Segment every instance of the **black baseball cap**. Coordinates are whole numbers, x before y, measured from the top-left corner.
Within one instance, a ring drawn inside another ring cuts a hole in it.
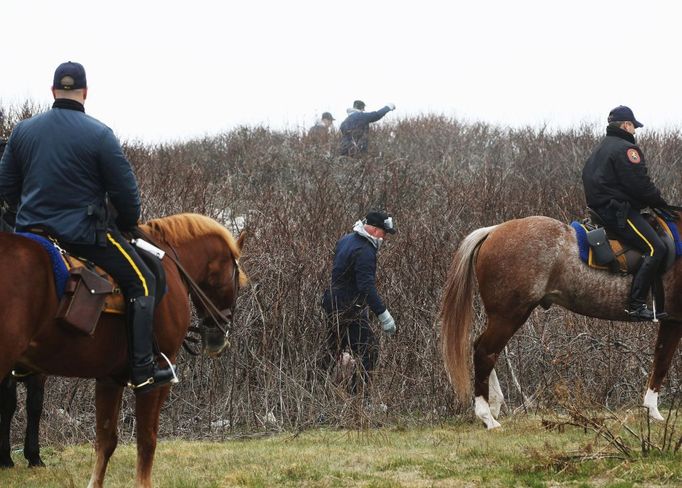
[[[84,67],[79,63],[69,61],[59,65],[55,71],[54,75],[53,84],[53,89],[70,90],[87,88],[87,82]]]
[[[394,226],[392,217],[385,212],[381,211],[372,211],[367,214],[365,222],[367,224],[382,229],[388,233],[395,234],[396,230]]]
[[[636,120],[632,110],[626,106],[621,105],[611,110],[608,117],[608,122],[622,122],[629,121],[634,124],[635,128],[639,128],[643,127],[643,124]]]
[[[323,120],[329,120],[333,121],[335,120],[330,112],[323,112],[321,118]]]
[[[365,103],[361,100],[355,100],[353,103],[353,108],[359,110],[364,110],[365,108]]]

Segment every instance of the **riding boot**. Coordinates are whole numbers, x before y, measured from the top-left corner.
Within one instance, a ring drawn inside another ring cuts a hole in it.
[[[633,279],[631,289],[628,313],[631,318],[641,321],[650,321],[656,318],[663,318],[668,315],[662,311],[658,312],[655,316],[652,310],[647,307],[646,302],[647,296],[650,290],[660,263],[651,256],[645,256],[639,269]]]
[[[129,344],[129,356],[131,372],[130,379],[130,385],[136,393],[143,393],[171,382],[175,377],[174,366],[162,368],[157,367],[153,350],[153,330],[154,296],[145,296],[130,300],[127,309],[127,324]]]

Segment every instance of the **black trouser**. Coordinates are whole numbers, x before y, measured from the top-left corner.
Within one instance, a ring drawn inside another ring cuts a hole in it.
[[[609,229],[616,233],[623,242],[641,251],[644,256],[642,263],[634,277],[631,293],[631,304],[644,304],[648,293],[665,260],[667,249],[665,245],[654,229],[638,210],[634,210],[617,203],[612,203],[611,205],[598,209],[597,212]]]
[[[378,342],[370,326],[368,308],[354,307],[348,311],[339,312],[325,308],[326,316],[326,339],[325,350],[319,364],[322,369],[330,370],[345,349],[349,348],[353,354],[360,358],[362,365],[361,377],[364,384],[369,384],[369,375],[375,368],[378,361]],[[353,394],[358,391],[359,383],[355,375],[351,387]]]
[[[113,277],[127,300],[145,296],[156,297],[156,280],[154,275],[132,246],[116,229],[109,229],[107,233],[107,247],[102,247],[97,245],[63,244],[66,250],[75,256],[91,261],[103,269]]]

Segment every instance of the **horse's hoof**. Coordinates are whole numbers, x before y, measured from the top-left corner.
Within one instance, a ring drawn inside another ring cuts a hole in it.
[[[29,460],[28,463],[28,467],[31,468],[41,468],[46,466],[40,457],[36,458],[38,459]]]
[[[660,413],[656,407],[656,409],[649,407],[648,408],[648,412],[649,418],[655,421],[662,422],[666,421],[665,420],[665,419]]]

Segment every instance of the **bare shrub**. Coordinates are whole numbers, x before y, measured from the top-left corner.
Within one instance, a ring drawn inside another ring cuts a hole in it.
[[[450,259],[460,240],[474,229],[519,217],[542,214],[567,222],[585,216],[580,170],[603,129],[583,125],[570,130],[512,129],[480,123],[468,124],[440,116],[423,116],[380,126],[372,132],[372,153],[359,160],[334,156],[336,139],[319,146],[297,133],[243,127],[214,137],[180,143],[153,145],[129,142],[124,147],[139,177],[146,219],[186,211],[204,213],[232,227],[245,222],[248,233],[242,263],[253,283],[239,297],[231,349],[218,361],[181,354],[179,361],[183,381],[173,389],[161,420],[163,433],[191,438],[219,438],[241,432],[304,428],[322,421],[343,425],[391,422],[428,422],[471,410],[455,399],[443,369],[438,340],[437,308]],[[651,363],[656,329],[651,324],[623,324],[583,318],[557,308],[535,311],[501,356],[496,368],[511,412],[520,406],[530,410],[557,405],[552,387],[559,381],[584,385],[582,392],[589,400],[612,409],[639,405]],[[344,390],[314,368],[324,335],[320,298],[329,277],[335,241],[372,207],[387,208],[395,217],[398,230],[379,254],[378,286],[397,322],[398,332],[392,339],[381,336],[380,362],[371,391],[372,408],[359,415]],[[48,381],[46,432],[49,443],[91,438],[93,399],[83,393],[83,383],[55,378]],[[682,139],[678,132],[647,132],[640,140],[654,177],[671,201],[680,200]],[[67,436],[51,424],[61,408],[90,428],[69,429]],[[664,407],[680,388],[680,356],[676,356],[662,400]],[[128,392],[122,422],[123,437],[132,435],[134,425]],[[484,325],[480,307],[477,311],[477,331]]]

